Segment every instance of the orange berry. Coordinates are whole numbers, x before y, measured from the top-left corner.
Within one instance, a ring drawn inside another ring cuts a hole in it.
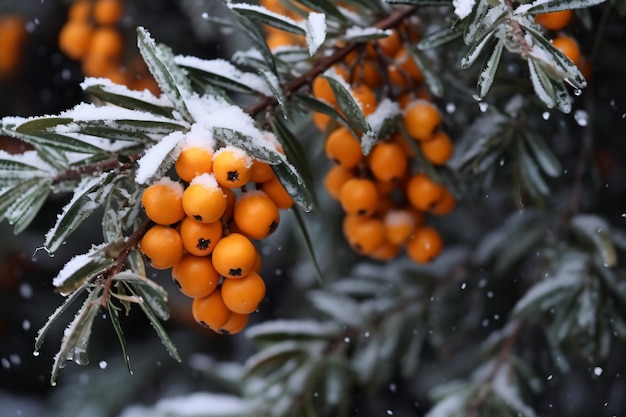
[[[329,82],[326,77],[320,75],[313,80],[312,87],[312,91],[313,95],[316,99],[321,100],[334,107],[337,103],[336,98],[332,89]],[[331,68],[335,71],[335,75],[344,80],[348,80],[349,75],[346,69],[340,66],[335,65]]]
[[[113,60],[101,55],[95,54],[88,51],[86,55],[82,59],[81,64],[81,68],[83,75],[91,77],[104,77],[109,74],[118,69],[119,63],[117,60]]]
[[[261,189],[274,203],[278,209],[287,209],[293,206],[294,201],[290,194],[286,190],[280,181],[276,176],[275,178],[269,181],[262,183]]]
[[[236,202],[233,217],[237,227],[243,234],[253,239],[260,240],[265,238],[272,234],[278,226],[280,221],[280,216],[279,211],[275,204],[266,194],[261,191],[251,191],[243,194]]]
[[[223,228],[221,221],[216,221],[212,223],[206,223],[196,220],[192,217],[187,216],[182,220],[180,227],[180,233],[184,248],[190,253],[197,256],[205,256],[211,253],[222,236]]]
[[[90,47],[94,29],[88,21],[84,20],[70,20],[65,23],[61,29],[58,41],[60,50],[69,58],[75,60],[80,60],[86,55]]]
[[[226,207],[222,215],[221,219],[226,222],[230,221],[233,215],[236,202],[236,196],[233,190],[226,188],[221,189],[226,196]]]
[[[283,47],[293,47],[298,46],[303,44],[303,38],[300,36],[281,31],[271,31],[266,38],[266,42],[270,50],[273,51]]]
[[[213,164],[212,159],[214,150],[195,146],[193,147],[187,147],[181,151],[175,163],[175,169],[177,174],[183,181],[190,182],[198,175],[206,173],[211,173]]]
[[[339,200],[342,207],[345,212],[350,215],[355,215],[363,217],[367,217],[373,214],[377,209],[379,201],[379,194],[376,186],[372,180],[361,178],[353,178],[346,181],[340,191]]]
[[[260,303],[266,295],[266,286],[264,281],[260,275],[254,271],[250,271],[247,275],[238,279],[226,278],[222,285],[222,296],[225,304],[233,312],[241,314],[249,314],[257,310]]]
[[[238,188],[244,185],[250,180],[251,174],[251,170],[253,159],[242,150],[236,148],[228,147],[219,150],[214,154],[213,161],[213,173],[217,181],[221,186],[229,188]]]
[[[273,170],[269,164],[258,160],[254,160],[252,164],[250,181],[256,183],[263,183],[273,179],[275,175]]]
[[[220,289],[216,289],[208,295],[204,297],[194,298],[192,305],[192,313],[195,320],[203,326],[211,329],[217,331],[228,322],[232,313],[225,304],[222,298],[221,291]]]
[[[372,89],[378,88],[382,84],[383,80],[378,64],[372,60],[365,60],[362,64],[355,67],[351,79],[352,83],[363,83],[367,86]]]
[[[407,170],[408,164],[406,154],[400,146],[393,142],[377,142],[374,146],[369,156],[369,167],[376,179],[383,181],[388,181],[397,180],[404,176]]]
[[[94,19],[99,25],[112,25],[118,22],[121,18],[123,14],[123,6],[121,0],[96,0],[93,11]]]
[[[449,136],[444,131],[436,131],[429,140],[423,141],[420,142],[421,149],[425,156],[435,165],[442,165],[446,163],[453,154],[453,145]]]
[[[8,13],[0,17],[0,77],[3,78],[14,75],[19,68],[22,58],[24,41],[26,37],[25,21],[22,17],[16,14]]]
[[[346,168],[341,165],[333,165],[328,171],[325,177],[324,184],[326,189],[329,194],[334,200],[339,201],[340,192],[342,187],[345,183],[348,180],[355,177],[353,170]]]
[[[185,254],[173,267],[171,272],[172,278],[176,283],[183,294],[192,298],[204,297],[208,295],[216,289],[220,279],[220,276],[213,266],[210,258],[203,256],[197,256],[190,254]]]
[[[182,202],[183,192],[183,188],[181,184],[171,180],[164,176],[162,179],[148,187],[142,194],[142,204],[148,218],[158,224],[165,225],[169,225],[179,222],[185,215]]]
[[[429,227],[421,227],[416,229],[406,245],[407,254],[412,260],[418,263],[426,263],[437,257],[441,252],[443,248],[443,241],[436,229]]]
[[[560,11],[538,14],[535,17],[535,21],[543,26],[547,29],[552,30],[558,30],[562,29],[569,24],[573,14],[572,10],[564,10]]]
[[[181,236],[177,230],[168,226],[158,225],[154,225],[145,233],[140,242],[139,246],[142,253],[149,258],[151,265],[157,269],[167,269],[173,267],[183,255],[183,248]]]
[[[346,127],[340,126],[331,133],[327,138],[325,142],[325,155],[331,160],[347,168],[355,168],[363,158],[363,155],[360,143],[358,142]]]
[[[385,261],[393,259],[397,257],[400,251],[400,246],[394,244],[390,242],[384,241],[379,247],[372,252],[368,254],[370,258],[381,261]]]
[[[387,212],[383,218],[383,223],[385,227],[385,236],[387,241],[395,245],[402,245],[409,239],[415,229],[418,225],[418,220],[411,210],[407,209],[392,209]]]
[[[410,136],[417,140],[422,141],[429,140],[435,130],[441,123],[441,116],[439,111],[435,105],[425,100],[416,100],[405,109],[403,120],[405,129],[406,129]]]
[[[194,178],[190,184],[183,193],[182,202],[185,213],[190,216],[199,221],[207,223],[212,223],[218,220],[224,214],[227,204],[227,197],[215,180],[212,174],[203,174]]]
[[[68,20],[77,20],[88,21],[91,15],[92,5],[91,0],[75,0],[70,6],[68,12]]]
[[[443,192],[442,196],[439,201],[435,203],[435,204],[431,210],[432,213],[440,216],[448,214],[455,208],[456,204],[456,199],[448,189],[443,188]]]
[[[375,94],[373,90],[365,84],[360,85],[351,87],[350,91],[360,106],[363,114],[367,116],[374,112],[377,106],[377,99]]]
[[[381,220],[377,218],[363,218],[359,216],[349,215],[344,218],[342,227],[344,235],[352,249],[356,252],[363,255],[367,255],[372,253],[380,247],[385,242],[385,229]]]
[[[313,123],[318,130],[322,132],[325,132],[332,120],[330,116],[326,114],[318,112],[313,112],[312,115],[312,119]]]
[[[389,74],[393,83],[401,87],[406,87],[408,84],[407,76],[414,82],[419,82],[423,81],[423,74],[411,56],[407,49],[403,48],[394,55],[394,62],[393,67],[395,67],[398,73],[402,73],[401,78],[393,76]]]
[[[402,40],[399,33],[396,29],[391,29],[389,36],[376,40],[377,45],[383,53],[388,57],[392,57],[399,51],[402,46]]]
[[[406,188],[406,194],[411,204],[417,209],[421,211],[427,211],[431,209],[439,202],[443,195],[444,188],[430,179],[428,176],[422,173],[417,173],[412,176]]]
[[[119,31],[112,27],[100,27],[93,30],[89,44],[89,54],[93,54],[104,58],[110,61],[118,62],[122,56],[124,47],[124,41],[122,36]]]
[[[249,238],[239,233],[231,233],[218,241],[213,251],[212,259],[215,269],[222,275],[229,278],[240,278],[248,274],[254,268],[256,261],[256,249]]]
[[[578,45],[575,39],[571,37],[567,36],[561,36],[552,40],[553,46],[559,50],[573,62],[577,67],[580,63],[581,57],[581,53]]]
[[[249,320],[249,314],[243,314],[232,312],[227,322],[222,326],[218,330],[219,333],[224,334],[233,335],[238,333],[242,331],[246,326]]]

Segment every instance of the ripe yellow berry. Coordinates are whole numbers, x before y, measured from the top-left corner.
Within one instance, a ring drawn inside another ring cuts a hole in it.
[[[287,209],[294,205],[294,200],[290,195],[285,189],[281,182],[276,177],[271,180],[261,184],[261,189],[275,204],[279,209]]]
[[[325,155],[331,160],[349,169],[356,167],[363,158],[363,155],[360,143],[357,141],[346,127],[342,126],[332,132],[327,138],[325,142]]]
[[[409,104],[404,113],[404,126],[411,137],[417,140],[422,141],[429,140],[437,127],[441,124],[441,116],[437,107],[433,104],[425,100],[417,100]]]
[[[251,170],[253,159],[242,150],[236,148],[228,147],[219,150],[214,154],[213,161],[213,173],[217,181],[221,186],[229,188],[239,188],[246,184],[251,179]]]
[[[190,184],[183,193],[182,202],[183,208],[186,214],[200,221],[207,223],[212,223],[218,220],[224,214],[227,204],[227,197],[218,184],[212,174],[203,174],[194,178]]]
[[[158,224],[165,225],[171,225],[181,220],[185,215],[182,202],[183,192],[183,188],[181,184],[173,181],[164,176],[162,179],[148,187],[142,194],[142,204],[149,219]]]
[[[343,185],[350,179],[355,177],[355,173],[350,169],[346,168],[341,165],[335,165],[330,168],[326,175],[324,182],[325,187],[330,196],[335,200],[339,201],[340,192]]]
[[[430,179],[426,174],[418,173],[411,177],[406,188],[406,193],[410,203],[417,209],[421,211],[428,211],[432,209],[442,197],[444,188]]]
[[[194,299],[192,303],[192,313],[195,320],[203,326],[216,331],[226,324],[232,313],[225,304],[222,298],[221,289],[217,289],[206,296]]]
[[[258,306],[265,296],[266,290],[266,286],[264,281],[260,275],[254,271],[250,271],[246,276],[238,279],[226,278],[222,285],[222,296],[225,304],[233,312],[241,314],[249,314],[257,310]]]
[[[364,218],[353,215],[349,215],[344,218],[343,227],[343,233],[353,250],[358,253],[364,255],[369,255],[378,249],[385,242],[385,229],[381,220],[377,218]]]
[[[156,269],[167,269],[173,267],[180,259],[183,255],[183,246],[181,237],[179,233],[176,229],[167,226],[159,225],[154,225],[145,233],[140,242],[140,249],[143,254],[148,257],[152,266]]]
[[[233,217],[237,227],[242,233],[253,239],[261,240],[267,237],[275,231],[279,224],[280,220],[280,216],[279,211],[275,204],[266,194],[261,191],[250,191],[240,196],[235,205]]]
[[[340,191],[339,200],[342,207],[347,214],[367,217],[373,214],[377,209],[379,201],[379,194],[376,186],[373,181],[363,178],[353,178],[346,181]]]
[[[444,131],[437,131],[427,140],[420,142],[420,146],[425,156],[435,165],[441,165],[446,163],[453,153],[453,145],[449,136]]]
[[[206,173],[211,173],[212,169],[213,150],[199,147],[189,147],[182,150],[175,163],[175,169],[177,174],[183,181],[190,182],[197,176]]]
[[[387,212],[383,218],[383,222],[385,229],[386,240],[395,245],[402,245],[409,239],[415,229],[418,225],[418,220],[411,210],[407,209],[392,209]]]
[[[421,227],[416,229],[406,245],[407,253],[412,260],[418,263],[425,263],[430,261],[437,257],[441,252],[443,248],[443,242],[441,237],[437,230],[431,227]]]
[[[269,181],[275,177],[275,175],[270,165],[264,162],[258,160],[254,160],[251,169],[251,174],[250,181],[257,183],[263,183]]]
[[[393,142],[379,142],[374,145],[369,156],[369,166],[372,173],[379,181],[387,181],[398,180],[403,177],[407,170],[408,164],[406,155],[401,146]]]
[[[220,276],[213,266],[210,258],[203,256],[197,256],[190,254],[186,254],[172,267],[172,278],[176,283],[182,293],[189,297],[195,298],[207,296],[216,289],[219,282]]]
[[[242,331],[246,326],[249,320],[249,314],[243,314],[232,312],[227,322],[222,326],[218,330],[219,333],[224,334],[233,335],[238,333]]]
[[[216,221],[212,223],[205,223],[194,219],[193,217],[187,216],[182,220],[180,227],[180,233],[184,248],[190,253],[197,256],[205,256],[211,254],[217,243],[222,238],[223,229],[221,221]]]
[[[212,258],[215,269],[222,275],[229,278],[240,278],[252,271],[256,263],[257,251],[250,239],[239,233],[232,233],[220,239],[214,248]]]
[[[117,23],[121,18],[123,14],[123,6],[121,0],[96,0],[93,11],[94,19],[99,25],[113,25]]]

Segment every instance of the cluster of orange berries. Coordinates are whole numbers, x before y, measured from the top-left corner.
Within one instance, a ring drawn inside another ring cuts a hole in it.
[[[412,163],[416,158],[414,146],[434,165],[442,165],[451,157],[453,150],[452,140],[441,128],[441,115],[422,86],[423,75],[405,45],[419,41],[419,34],[414,21],[408,21],[397,28],[389,30],[388,36],[370,42],[348,55],[344,61],[333,67],[335,75],[345,81],[365,116],[371,115],[377,108],[379,91],[392,89],[397,93],[398,103],[404,113],[404,127],[414,144],[410,144],[399,131],[376,143],[368,155],[364,156],[361,145],[348,128],[334,125],[330,115],[316,112],[312,114],[314,126],[328,134],[325,141],[325,154],[335,163],[325,176],[325,186],[330,196],[339,202],[346,214],[343,223],[343,232],[354,251],[378,260],[389,260],[399,255],[403,247],[410,258],[419,263],[427,262],[438,256],[444,245],[438,230],[426,224],[426,214],[445,215],[455,207],[457,201],[449,191],[422,172],[412,172]],[[267,26],[266,41],[271,50],[281,47],[302,45],[305,39]],[[312,92],[314,97],[341,111],[329,82],[323,75],[313,79]],[[296,19],[301,18],[278,0],[262,0],[260,4],[272,11]]]
[[[16,14],[10,13],[4,15],[0,15],[0,80],[7,79],[15,73],[21,62],[23,53],[23,45],[26,38],[26,30],[25,25],[26,23],[22,17]]]
[[[559,33],[568,26],[572,20],[573,15],[573,11],[568,9],[560,11],[539,14],[535,16],[535,21],[548,30],[558,33],[552,40],[553,46],[558,49],[571,60],[574,64],[580,68],[586,78],[588,78],[590,74],[589,62],[582,56],[578,43],[573,37]]]
[[[90,77],[103,77],[137,90],[147,89],[156,94],[160,93],[158,87],[138,56],[128,66],[124,64],[124,55],[125,43],[124,38],[118,26],[124,14],[124,6],[121,0],[75,0],[69,8],[66,22],[61,29],[58,40],[60,50],[68,57],[73,60],[80,61],[83,74]]]
[[[225,146],[214,151],[212,145],[188,140],[175,162],[175,169],[178,179],[174,180],[167,176],[146,188],[142,195],[142,204],[148,218],[155,223],[140,240],[140,251],[149,258],[152,266],[157,269],[171,269],[171,275],[184,295],[193,298],[192,307],[193,318],[200,324],[220,333],[235,334],[246,326],[250,314],[255,311],[265,295],[266,287],[260,274],[261,259],[253,241],[264,239],[274,232],[280,221],[279,210],[291,207],[294,202],[277,178],[269,165],[253,158],[238,148]]]

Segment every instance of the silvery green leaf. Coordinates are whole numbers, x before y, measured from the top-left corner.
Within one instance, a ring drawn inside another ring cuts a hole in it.
[[[304,29],[295,21],[289,17],[273,12],[262,6],[243,3],[232,3],[228,2],[228,7],[232,10],[237,12],[242,15],[259,22],[296,35],[305,35]]]
[[[592,244],[603,263],[607,267],[614,267],[617,263],[617,253],[611,237],[611,231],[609,226],[605,219],[596,215],[588,214],[578,214],[571,219],[570,224],[574,231],[587,242]]]
[[[541,66],[534,59],[530,58],[528,60],[528,69],[529,67],[531,81],[536,95],[548,108],[553,108],[556,104],[556,95],[551,81]]]
[[[535,1],[522,5],[515,10],[515,14],[529,14],[534,15],[542,13],[546,13],[565,10],[569,10],[583,8],[587,8],[604,2],[606,0],[535,0]]]
[[[130,365],[130,359],[127,350],[126,338],[125,338],[123,330],[119,321],[119,314],[118,309],[113,306],[111,299],[108,299],[107,305],[108,315],[110,319],[115,332],[118,338],[120,345],[123,357],[124,362],[127,368],[128,372],[132,374],[132,371]]]
[[[485,48],[493,38],[497,30],[492,30],[485,33],[483,37],[474,42],[466,54],[461,61],[461,68],[466,69],[473,65],[476,60],[481,54]]]
[[[271,166],[278,179],[287,192],[292,198],[297,206],[306,212],[310,211],[314,208],[315,200],[312,193],[312,189],[308,187],[306,182],[300,173],[285,157],[281,155],[281,163]]]
[[[241,132],[235,131],[231,129],[216,127],[214,130],[215,137],[229,145],[242,149],[254,158],[272,165],[276,165],[281,163],[283,156],[268,144],[263,144],[259,143],[250,137]]]
[[[559,161],[550,148],[540,136],[530,129],[522,129],[521,133],[525,141],[533,155],[535,160],[545,174],[554,177],[560,176],[562,172],[562,168]]]
[[[361,108],[361,104],[357,102],[352,94],[341,81],[331,76],[324,76],[328,81],[333,92],[337,100],[337,104],[348,121],[357,130],[363,132],[371,131],[369,124]]]
[[[386,3],[393,4],[404,4],[418,6],[449,6],[452,4],[452,0],[385,0]]]
[[[329,339],[336,338],[343,330],[338,324],[331,322],[323,322],[306,319],[295,319],[291,320],[276,320],[266,321],[255,325],[247,329],[245,333],[247,337],[254,339],[278,339],[288,337],[291,339]]]
[[[425,36],[417,43],[417,47],[421,50],[427,50],[436,48],[445,44],[450,43],[462,37],[463,33],[461,31],[445,27]]]
[[[113,264],[114,260],[106,255],[106,245],[93,246],[88,252],[72,257],[57,274],[52,281],[57,290],[63,295],[71,293],[100,273],[104,271]]]
[[[147,99],[146,93],[129,89],[124,86],[106,84],[99,84],[92,82],[85,86],[84,91],[89,94],[105,102],[124,108],[149,112],[154,114],[171,118],[173,110],[170,104],[160,101]]]
[[[302,342],[291,340],[284,340],[271,345],[268,347],[260,350],[256,353],[248,357],[245,363],[245,367],[247,374],[252,374],[261,368],[277,361],[284,363],[290,358],[306,356],[307,348],[303,343],[311,344],[311,341]]]
[[[259,69],[258,71],[267,86],[276,100],[280,108],[284,118],[288,120],[292,119],[291,111],[281,85],[280,81],[276,75],[270,71],[262,69]]]
[[[316,309],[328,315],[337,321],[345,325],[357,327],[362,325],[364,318],[358,303],[348,297],[339,294],[335,294],[324,291],[312,291],[308,293],[308,297]]]
[[[146,316],[149,320],[151,325],[155,331],[162,343],[165,347],[169,355],[177,361],[181,363],[182,359],[174,343],[162,325],[156,311],[152,307],[152,305],[147,302],[143,302],[138,304]],[[155,301],[151,298],[145,301]]]
[[[344,24],[348,23],[347,19],[341,12],[333,2],[326,0],[298,0],[298,2],[305,6],[318,12],[325,14],[329,18]]]
[[[504,47],[504,42],[500,39],[494,47],[493,51],[489,58],[486,61],[478,77],[477,88],[478,97],[485,97],[494,81]]]
[[[432,94],[437,97],[442,97],[444,93],[444,89],[443,84],[435,69],[426,55],[423,51],[415,46],[411,46],[409,49],[410,56],[415,62],[422,74],[427,87]]]

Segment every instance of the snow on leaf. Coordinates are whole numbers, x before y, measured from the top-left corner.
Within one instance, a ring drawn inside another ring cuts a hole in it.
[[[228,7],[244,16],[256,20],[284,31],[299,35],[304,35],[305,31],[297,22],[289,17],[280,14],[269,10],[263,6],[241,3],[234,3],[228,2]]]
[[[477,0],[454,0],[452,1],[454,8],[454,13],[461,19],[467,18],[472,11]]]
[[[310,56],[314,56],[318,49],[323,43],[326,38],[326,23],[325,14],[319,13],[310,13],[307,20],[305,21],[306,41]]]
[[[138,165],[135,176],[136,181],[141,184],[148,184],[156,179],[161,177],[174,162],[180,151],[185,135],[181,132],[173,132],[161,139],[161,141],[149,148],[141,158],[137,162]]]
[[[529,68],[531,81],[536,95],[548,108],[553,108],[556,103],[555,92],[549,79],[538,63],[533,59],[528,59],[528,66]]]
[[[533,2],[521,5],[515,9],[514,13],[519,15],[528,14],[536,14],[567,10],[583,8],[587,8],[604,2],[606,0],[537,0]]]
[[[340,326],[331,322],[322,322],[311,320],[274,320],[264,322],[256,325],[246,330],[246,336],[253,339],[257,339],[278,336],[283,336],[287,335],[291,338],[331,338],[336,337],[341,330]]]
[[[91,248],[87,253],[76,255],[69,260],[57,274],[53,279],[52,284],[64,295],[69,294],[84,283],[86,279],[103,270],[111,264],[113,260],[105,258],[103,249],[106,245],[98,245]]]

